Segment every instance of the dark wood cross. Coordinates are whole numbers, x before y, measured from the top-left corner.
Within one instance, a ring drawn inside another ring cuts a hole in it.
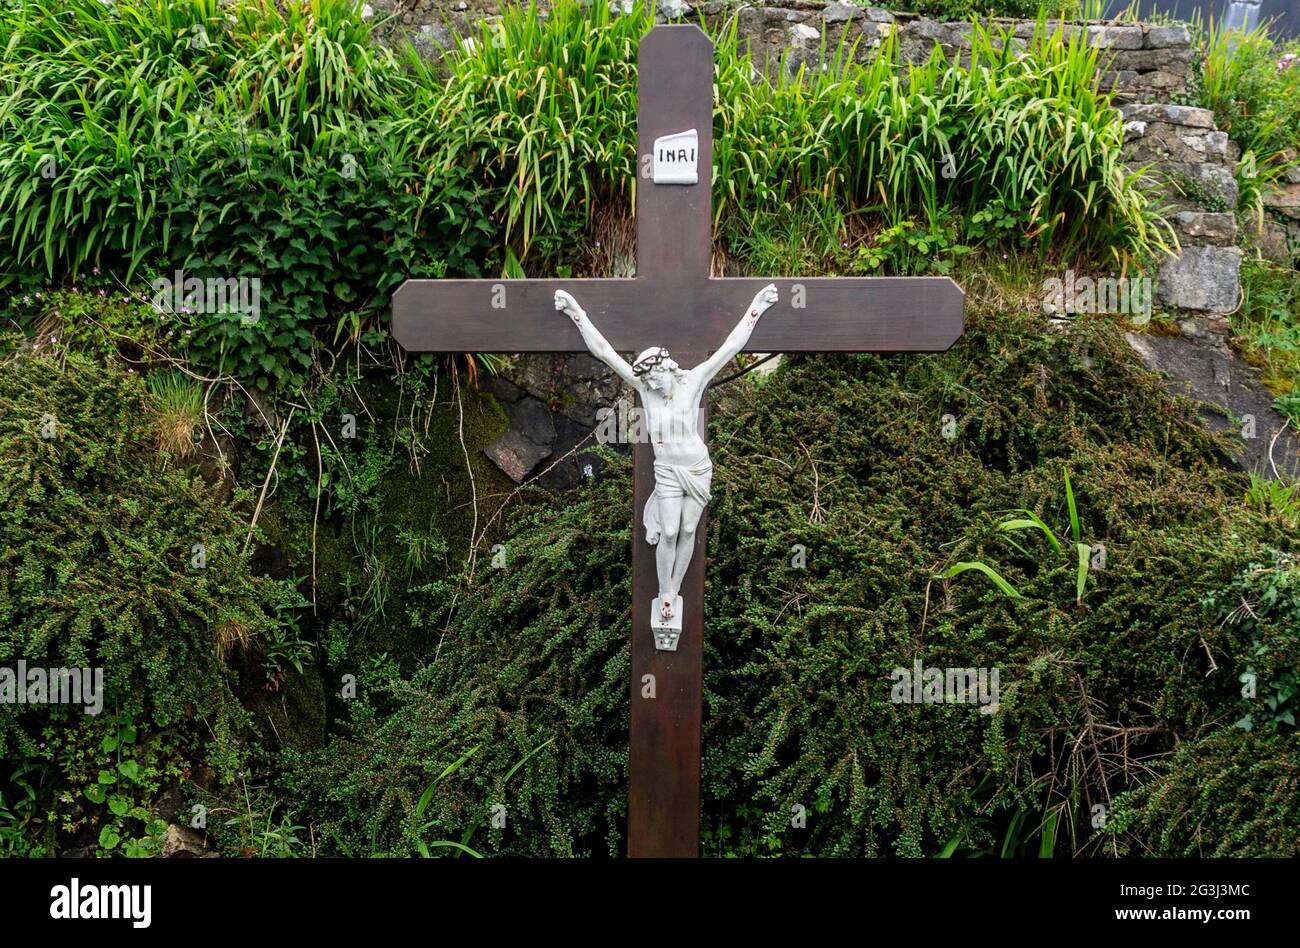
[[[713,105],[713,45],[694,25],[664,25],[653,28],[640,42],[638,58],[638,179],[636,190],[637,264],[635,277],[619,279],[407,280],[393,296],[393,335],[409,352],[563,352],[587,350],[574,324],[555,308],[554,295],[559,288],[572,292],[616,351],[636,353],[652,345],[664,346],[683,367],[695,366],[723,341],[761,286],[775,282],[780,300],[755,328],[746,350],[766,352],[937,352],[947,350],[963,332],[964,296],[948,278],[714,278],[709,275],[712,247],[711,188]],[[628,766],[628,856],[697,856],[699,846],[705,520],[695,532],[695,551],[680,591],[685,604],[678,650],[656,649],[647,607],[658,590],[654,552],[640,527],[634,530],[630,732]],[[634,444],[634,520],[655,488],[651,445]],[[653,676],[655,697],[643,697],[648,676]]]

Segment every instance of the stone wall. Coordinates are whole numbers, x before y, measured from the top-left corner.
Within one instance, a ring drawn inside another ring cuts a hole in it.
[[[868,60],[888,34],[896,32],[902,60],[913,63],[925,61],[936,43],[949,56],[968,64],[972,27],[970,22],[940,22],[914,14],[900,13],[838,0],[772,0],[760,5],[728,0],[706,0],[694,4],[683,0],[657,0],[658,18],[662,21],[699,16],[710,26],[719,26],[734,18],[740,38],[748,45],[757,65],[770,70],[787,54],[790,68],[816,63],[823,33],[832,51],[844,40],[857,43],[857,58]],[[1188,29],[1183,25],[1115,24],[1091,22],[1065,25],[1067,36],[1084,34],[1090,44],[1101,48],[1102,84],[1121,97],[1138,101],[1163,101],[1184,91],[1193,56]],[[375,9],[394,16],[393,22],[411,34],[417,45],[433,57],[459,38],[468,35],[478,21],[500,14],[498,2],[490,0],[370,0]],[[1033,35],[1035,23],[994,18],[989,23],[1013,29],[1013,42],[1021,45]],[[612,9],[630,10],[639,0],[613,0]]]
[[[1239,151],[1224,132],[1216,129],[1213,113],[1205,109],[1166,103],[1129,103],[1120,108],[1125,120],[1125,155],[1133,166],[1153,165],[1161,177],[1162,196],[1168,205],[1167,215],[1183,250],[1161,262],[1157,277],[1158,297],[1166,306],[1185,315],[1179,322],[1185,334],[1223,345],[1228,333],[1227,316],[1239,303],[1239,270],[1243,252],[1237,247],[1236,212],[1238,187],[1234,171]]]

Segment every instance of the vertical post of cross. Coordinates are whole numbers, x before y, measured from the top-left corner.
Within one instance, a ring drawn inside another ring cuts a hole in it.
[[[658,591],[654,548],[647,543],[640,517],[654,488],[653,453],[648,443],[634,444],[633,592],[631,654],[632,673],[628,770],[628,855],[632,857],[695,857],[699,852],[704,554],[707,513],[695,531],[695,550],[680,590],[684,605],[678,650],[658,651],[650,625],[649,606]],[[693,313],[702,302],[698,287],[708,278],[712,248],[711,195],[712,163],[713,45],[695,25],[676,25],[652,29],[640,43],[638,61],[638,171],[636,203],[638,281],[652,278],[655,308],[670,308],[679,314]],[[655,140],[694,130],[698,181],[694,184],[656,183],[653,176]],[[691,366],[703,360],[707,352],[672,352],[680,365]]]

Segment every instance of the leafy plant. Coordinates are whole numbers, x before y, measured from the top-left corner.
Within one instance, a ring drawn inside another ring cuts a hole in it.
[[[1046,541],[1054,557],[1066,557],[1073,565],[1075,582],[1076,604],[1082,600],[1092,560],[1092,548],[1081,540],[1082,528],[1068,470],[1063,471],[1065,496],[1068,513],[1070,535],[1073,541],[1073,548],[1068,554],[1061,541],[1047,524],[1033,511],[1025,509],[1016,512],[1022,516],[1002,521],[997,527],[998,531],[1008,534],[1024,531],[1037,531]],[[986,576],[1004,593],[1012,598],[1020,598],[1020,594],[992,567],[980,561],[963,561],[951,565],[942,576],[951,578],[973,569]],[[1051,569],[1051,560],[1037,556],[1007,536],[1006,541],[1031,561],[1038,561],[1040,569]]]
[[[181,771],[171,740],[165,735],[147,735],[137,723],[137,715],[127,708],[116,713],[69,728],[67,720],[45,727],[41,755],[61,773],[61,783],[70,788],[56,795],[50,819],[65,834],[84,837],[99,855],[123,855],[131,859],[156,855],[166,823],[151,812],[151,806],[166,780],[177,777]]]
[[[1200,103],[1214,111],[1217,127],[1228,132],[1241,148],[1242,160],[1237,171],[1241,209],[1258,208],[1261,190],[1278,179],[1286,168],[1300,164],[1300,128],[1294,120],[1300,109],[1300,41],[1283,42],[1272,39],[1267,23],[1248,31],[1225,29],[1222,23],[1211,23],[1201,42],[1201,69],[1196,82]]]
[[[1296,704],[1293,700],[1300,692],[1300,565],[1292,555],[1270,549],[1267,561],[1253,563],[1240,572],[1226,588],[1207,597],[1206,602],[1219,625],[1242,637],[1247,660],[1240,674],[1242,706],[1248,710],[1236,725],[1246,731],[1261,727],[1276,729],[1282,725],[1296,727]],[[1294,508],[1294,496],[1288,491],[1285,503]]]
[[[390,291],[407,276],[474,271],[492,228],[470,168],[433,162],[438,122],[428,114],[442,95],[442,85],[419,80],[397,52],[374,42],[354,0],[311,0],[283,5],[270,0],[119,0],[26,0],[0,8],[0,42],[9,52],[0,68],[0,133],[10,144],[0,161],[0,283],[60,280],[92,265],[113,269],[136,293],[157,279],[260,280],[261,294],[256,320],[247,313],[189,305],[180,308],[190,355],[203,364],[268,386],[300,380],[312,363],[316,330],[349,310],[355,335],[385,309]]]

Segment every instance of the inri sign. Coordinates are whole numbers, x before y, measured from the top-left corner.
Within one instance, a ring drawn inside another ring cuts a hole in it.
[[[686,131],[655,138],[653,154],[652,179],[655,184],[676,184],[693,185],[698,182],[698,136],[696,128]]]

